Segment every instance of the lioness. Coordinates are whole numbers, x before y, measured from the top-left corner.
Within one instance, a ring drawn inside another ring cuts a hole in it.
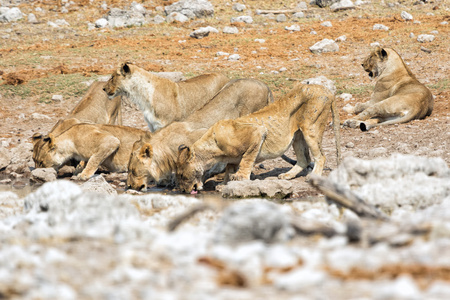
[[[51,167],[57,170],[67,162],[72,159],[79,161],[87,161],[85,168],[78,176],[80,180],[85,180],[94,175],[100,165],[113,172],[122,172],[127,171],[127,167],[132,148],[135,141],[151,133],[131,127],[113,125],[80,123],[72,126],[70,128],[56,136],[51,133],[47,136],[43,138],[44,143],[37,159],[37,165],[44,168]]]
[[[318,85],[299,85],[279,100],[252,114],[233,120],[222,120],[213,125],[205,134],[190,147],[181,145],[178,152],[176,176],[181,191],[195,193],[202,188],[202,177],[205,171],[218,162],[228,163],[225,179],[238,180],[250,179],[250,174],[255,163],[281,156],[292,144],[298,161],[289,172],[279,175],[279,179],[292,179],[309,165],[310,160],[309,149],[315,161],[313,174],[321,174],[324,166],[325,160],[321,147],[322,136],[329,116],[330,108],[332,113],[338,160],[340,160],[339,116],[335,106],[334,95],[325,87]],[[239,168],[237,173],[230,175],[230,171],[238,164]]]
[[[192,78],[188,80],[175,83],[171,80],[159,77],[131,63],[123,63],[117,70],[113,72],[111,77],[104,89],[110,98],[120,95],[126,95],[131,101],[137,105],[142,112],[151,132],[166,126],[175,121],[179,121],[183,120],[193,112],[199,109],[215,95],[229,80],[226,76],[218,73],[205,74]]]
[[[178,145],[183,144],[190,145],[203,135],[209,127],[219,120],[227,118],[232,119],[251,113],[260,109],[273,101],[273,97],[269,87],[260,81],[252,79],[240,79],[229,81],[224,87],[215,97],[199,110],[195,112],[183,122],[175,122],[166,127],[161,129],[148,138],[138,141],[134,144],[128,167],[127,187],[139,190],[147,188],[147,183],[153,180],[160,185],[166,185],[173,182],[172,174],[175,169]]]
[[[347,109],[348,112],[358,114],[353,118],[345,121],[343,125],[355,128],[359,126],[362,131],[366,131],[376,126],[386,125],[409,122],[414,119],[422,119],[432,114],[434,100],[430,90],[417,80],[397,52],[389,48],[376,47],[364,61],[362,65],[365,71],[369,73],[370,78],[377,78],[374,90],[370,100],[364,103],[359,103],[353,108]]]
[[[64,120],[59,120],[52,128],[49,133],[51,133],[55,136],[66,130],[73,125],[82,122],[104,124],[111,124],[122,125],[121,107],[121,96],[115,97],[111,101],[103,91],[106,82],[94,82],[80,101],[72,110]],[[39,165],[38,158],[40,156],[40,152],[44,143],[43,138],[45,136],[39,133],[35,133],[32,137],[33,147],[33,159],[36,165]]]

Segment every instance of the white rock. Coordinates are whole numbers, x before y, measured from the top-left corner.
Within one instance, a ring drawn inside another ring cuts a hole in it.
[[[61,95],[53,95],[51,99],[53,101],[63,101],[63,96]]]
[[[143,14],[144,13],[146,12],[145,6],[144,8],[141,4],[134,2],[132,2],[131,7],[132,10]]]
[[[282,14],[278,14],[276,17],[276,22],[286,22],[287,20],[287,19],[286,15]]]
[[[35,182],[41,183],[45,182],[54,181],[58,178],[56,177],[57,173],[56,170],[52,168],[38,168],[31,171],[31,179]]]
[[[28,16],[28,22],[34,24],[38,23],[38,21],[36,17],[33,13],[30,13]]]
[[[409,36],[411,38],[415,38],[415,37],[414,33],[411,32]]]
[[[38,113],[32,113],[31,115],[31,119],[40,120],[51,120],[51,118],[46,115],[45,115]]]
[[[345,35],[341,35],[343,36],[339,36],[338,39],[337,37],[335,41],[338,42],[343,42],[347,40],[345,39],[347,39]]]
[[[263,39],[256,39],[253,41],[260,43],[265,43],[265,40]]]
[[[448,25],[448,22],[446,21],[444,21],[439,24],[441,25]]]
[[[233,54],[229,56],[228,59],[230,61],[236,61],[240,60],[240,55],[238,54]]]
[[[304,18],[305,16],[306,15],[302,12],[297,12],[293,14],[293,18]]]
[[[319,25],[326,27],[332,27],[332,23],[330,21],[326,21],[324,22],[323,22]]]
[[[153,20],[154,23],[156,24],[160,24],[164,22],[165,22],[165,18],[159,15],[156,15]]]
[[[309,48],[312,53],[317,53],[337,52],[339,51],[339,47],[336,42],[330,39],[323,39],[322,41],[318,42]]]
[[[185,22],[189,21],[189,18],[186,16],[180,13],[176,12],[173,12],[169,14],[166,19],[167,23],[172,23],[176,21],[181,23],[185,23]]]
[[[110,195],[117,195],[117,191],[106,181],[104,177],[100,174],[101,175],[96,175],[91,178],[80,186],[83,191],[89,191],[97,193],[105,194]]]
[[[104,28],[108,26],[109,24],[108,20],[105,19],[105,18],[101,18],[95,21],[95,27],[98,28]]]
[[[228,56],[229,54],[230,53],[220,51],[216,53],[216,56]]]
[[[338,97],[342,99],[346,102],[352,99],[354,97],[351,94],[347,93],[343,93],[338,96]]]
[[[48,21],[47,24],[49,26],[55,28],[59,27],[57,24],[51,21]]]
[[[5,8],[8,10],[2,10],[2,12],[0,14],[0,22],[6,23],[13,22],[17,21],[23,18],[24,14],[21,12],[19,8],[15,7],[11,8]]]
[[[421,43],[432,42],[435,38],[435,36],[433,35],[426,34],[422,34],[417,37],[417,41]]]
[[[214,12],[214,7],[209,1],[205,0],[180,0],[168,6],[165,6],[164,8],[166,15],[170,15],[173,12],[177,12],[183,14],[191,19],[198,18],[202,18],[209,17],[213,16]]]
[[[59,26],[70,26],[70,24],[64,19],[56,19],[54,23]]]
[[[230,34],[237,34],[239,31],[237,27],[233,26],[225,26],[223,29],[223,33]]]
[[[322,75],[314,78],[312,78],[306,79],[301,82],[304,84],[317,84],[322,85],[329,89],[333,94],[336,92],[336,88],[333,81],[329,79]]]
[[[246,8],[247,7],[243,4],[239,3],[235,3],[234,5],[233,3],[232,9],[238,12],[241,12],[245,10]]]
[[[294,31],[300,31],[300,26],[298,25],[293,24],[295,25],[287,26],[286,25],[285,30]]]
[[[307,4],[306,2],[299,2],[296,7],[296,10],[306,10],[308,9]]]
[[[190,34],[190,37],[200,39],[207,36],[212,32],[213,33],[217,33],[219,32],[216,28],[209,26],[205,27],[202,27],[196,30]]]
[[[290,272],[284,274],[276,278],[274,282],[275,287],[281,290],[285,290],[291,292],[300,292],[308,288],[319,286],[324,283],[327,278],[326,272],[314,270],[312,269],[302,268],[300,269],[296,269]]]
[[[11,156],[10,151],[5,148],[1,147],[0,148],[0,170],[6,167],[10,164],[11,158]]]
[[[400,275],[394,282],[390,282],[384,285],[380,289],[375,289],[374,294],[374,299],[394,299],[415,300],[424,299],[422,296],[420,291],[416,284],[410,275]]]
[[[375,47],[380,46],[380,43],[378,42],[374,42],[369,45],[374,48]]]
[[[374,24],[373,26],[373,30],[381,30],[388,31],[389,29],[390,28],[382,24]]]
[[[342,0],[338,2],[331,5],[330,8],[333,11],[338,11],[343,10],[354,9],[355,7],[352,1],[350,0]]]
[[[231,18],[231,23],[239,22],[243,22],[249,24],[253,23],[253,20],[251,16],[238,16],[240,17],[235,17]]]
[[[406,11],[402,11],[401,14],[401,18],[407,21],[413,20],[413,16],[407,12]]]
[[[285,246],[281,245],[275,245],[268,248],[264,255],[264,261],[265,267],[282,269],[292,267],[299,265],[299,258],[293,253],[291,249]]]

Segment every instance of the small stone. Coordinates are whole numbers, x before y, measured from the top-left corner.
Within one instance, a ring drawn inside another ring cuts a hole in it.
[[[296,10],[306,10],[308,9],[307,4],[306,2],[299,2],[296,7]]]
[[[342,0],[338,2],[331,5],[330,8],[333,12],[344,10],[354,9],[355,7],[355,6],[351,0]]]
[[[45,115],[38,113],[34,113],[32,114],[31,115],[31,119],[38,120],[51,120],[51,118],[46,115]]]
[[[426,34],[422,34],[417,37],[417,41],[421,43],[432,42],[435,38],[435,36],[433,35]]]
[[[312,35],[317,35],[317,32],[314,30],[313,30],[309,33]]]
[[[373,30],[381,30],[388,31],[389,29],[390,28],[382,24],[376,24],[374,25],[373,26]]]
[[[246,8],[246,6],[244,4],[236,3],[234,5],[233,3],[232,9],[238,12],[241,12],[245,10]]]
[[[411,32],[409,36],[411,38],[415,38],[415,37],[414,33]]]
[[[318,42],[309,48],[311,52],[316,54],[320,53],[337,52],[339,51],[339,47],[337,44],[337,43],[330,39],[323,39],[322,41]]]
[[[225,26],[223,30],[223,33],[228,34],[237,34],[239,31],[237,27],[233,26]]]
[[[176,22],[184,23],[190,20],[189,19],[187,16],[177,12],[173,12],[169,14],[166,19],[167,23],[171,23]]]
[[[276,22],[286,22],[287,20],[287,19],[286,15],[282,14],[278,14],[276,17]]]
[[[347,148],[354,148],[355,146],[353,142],[349,142],[344,146]]]
[[[80,186],[83,191],[88,191],[105,194],[113,195],[117,195],[117,191],[107,182],[101,174],[99,175],[94,176]]]
[[[220,51],[216,53],[216,56],[228,56],[229,54],[230,53]]]
[[[230,61],[236,61],[240,60],[240,55],[238,54],[233,54],[229,56],[228,59]]]
[[[95,27],[98,28],[103,28],[107,26],[108,26],[109,22],[106,19],[102,18],[95,21]]]
[[[422,46],[421,46],[420,50],[427,53],[431,53],[432,51],[431,50],[426,48]]]
[[[401,18],[407,21],[413,20],[413,16],[407,12],[406,11],[402,11],[401,14]]]
[[[294,31],[300,31],[300,26],[298,25],[290,25],[292,26],[287,26],[286,25],[285,30]]]
[[[332,27],[332,23],[330,21],[326,21],[324,22],[323,22],[319,25],[326,27]]]
[[[347,39],[345,35],[343,35],[341,36],[335,39],[337,40],[334,41],[339,42],[343,42],[347,40],[345,39]]]
[[[322,271],[313,270],[315,269],[302,268],[300,269],[295,269],[276,278],[274,282],[275,287],[281,290],[285,290],[291,292],[300,292],[305,289],[314,287],[322,285],[327,277],[326,273]]]
[[[256,39],[253,41],[260,43],[265,43],[265,40],[263,39]]]
[[[28,23],[34,24],[38,23],[38,21],[36,17],[33,13],[30,13],[28,16]]]
[[[343,93],[339,95],[339,98],[343,99],[346,103],[347,102],[353,98],[354,97],[350,94],[348,93]]]
[[[30,179],[35,182],[42,183],[47,182],[54,181],[58,178],[56,178],[57,172],[52,168],[38,168],[31,171],[31,177]]]
[[[444,21],[439,24],[441,25],[448,25],[448,22],[446,21]]]
[[[253,20],[251,16],[238,16],[240,17],[235,17],[231,18],[231,23],[239,22],[243,22],[249,24],[253,23]]]
[[[157,24],[161,24],[161,23],[165,22],[165,18],[159,15],[156,15],[153,20],[153,23]]]
[[[61,95],[53,95],[51,99],[53,101],[63,101],[63,96]]]
[[[304,18],[305,16],[306,15],[302,12],[297,12],[293,14],[293,18]]]
[[[19,8],[15,7],[9,9],[7,6],[3,12],[3,6],[0,15],[0,23],[5,23],[14,22],[19,20],[23,18],[23,14],[20,10]]]
[[[375,43],[371,43],[370,46],[374,48],[375,47],[380,46],[380,43],[378,42],[373,42]]]
[[[205,27],[202,27],[196,30],[190,34],[190,37],[198,39],[200,39],[207,36],[212,32],[214,33],[218,33],[218,30],[213,27],[209,26]]]

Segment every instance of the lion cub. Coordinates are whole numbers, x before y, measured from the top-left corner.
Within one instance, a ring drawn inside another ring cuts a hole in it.
[[[72,159],[79,161],[87,161],[85,168],[78,176],[81,180],[89,179],[97,170],[100,165],[113,172],[122,172],[127,171],[127,166],[134,142],[144,137],[149,132],[130,127],[114,125],[80,123],[74,125],[65,131],[56,136],[51,133],[43,138],[44,143],[37,159],[37,166],[45,168],[51,167],[57,170],[61,167],[68,161]]]
[[[377,126],[409,122],[414,119],[422,119],[431,115],[434,104],[434,100],[430,91],[426,86],[419,82],[405,64],[400,56],[395,50],[387,48],[376,47],[364,61],[362,65],[364,69],[370,77],[377,79],[374,90],[370,100],[364,103],[359,103],[354,107],[345,110],[348,112],[358,114],[353,118],[345,121],[343,125],[353,128],[359,127],[363,132]]]
[[[224,180],[248,180],[255,163],[282,156],[292,143],[298,161],[289,172],[279,175],[279,179],[292,179],[309,165],[310,160],[309,149],[315,162],[313,174],[321,174],[325,163],[325,159],[321,147],[322,136],[331,110],[333,118],[333,124],[336,142],[337,154],[339,163],[340,155],[339,117],[335,106],[334,95],[325,87],[318,85],[299,85],[279,100],[252,114],[233,120],[223,120],[216,123],[198,140],[190,147],[181,145],[178,152],[176,178],[181,191],[195,193],[203,188],[202,177],[206,170],[219,162],[228,163]],[[238,172],[230,176],[230,171],[236,166],[240,167]]]

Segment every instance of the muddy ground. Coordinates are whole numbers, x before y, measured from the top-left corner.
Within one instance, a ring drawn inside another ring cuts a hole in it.
[[[272,16],[255,15],[256,9],[279,10],[295,9],[297,1],[245,1],[246,10],[241,13],[232,10],[232,2],[212,1],[215,9],[215,17],[192,20],[186,23],[150,24],[140,27],[88,30],[88,22],[92,23],[109,12],[93,2],[81,1],[71,6],[67,13],[61,13],[61,7],[51,1],[35,1],[17,5],[24,14],[35,13],[38,24],[28,24],[27,18],[11,23],[0,23],[0,73],[2,77],[0,84],[0,138],[6,148],[11,149],[26,141],[36,132],[47,132],[59,118],[63,117],[75,106],[91,82],[109,74],[122,62],[131,61],[151,71],[181,71],[188,78],[211,71],[220,71],[232,78],[256,78],[268,84],[277,98],[289,91],[297,81],[322,75],[334,81],[341,121],[351,117],[341,109],[346,105],[368,100],[374,84],[361,67],[361,62],[371,49],[370,43],[378,42],[382,46],[391,47],[398,51],[417,78],[429,87],[435,97],[435,107],[431,117],[404,124],[378,128],[364,133],[355,129],[341,128],[343,156],[354,156],[367,159],[386,157],[396,152],[407,154],[438,156],[450,163],[449,57],[449,7],[445,1],[375,1],[358,6],[352,10],[333,12],[329,9],[308,5],[304,18],[295,19],[288,13],[286,22],[276,22]],[[279,158],[257,166],[254,173],[260,178],[276,176],[289,166]],[[325,38],[334,39],[346,35],[346,40],[339,43],[339,51],[335,53],[313,54],[308,47]],[[325,175],[336,166],[336,160],[333,133],[330,126],[325,133],[323,145],[327,159]],[[146,128],[141,112],[129,105],[125,105],[124,125]],[[202,39],[188,37],[193,30],[205,26],[212,26],[220,30]],[[304,176],[294,180],[298,185],[294,198],[316,193],[305,183]],[[156,7],[167,5],[172,1],[142,1],[143,6],[154,15],[165,15]],[[252,15],[254,23],[230,23],[230,18],[238,15]],[[436,38],[430,43],[419,43],[416,38],[420,34],[433,32]],[[224,57],[215,55],[219,51],[240,54],[240,61],[229,61]],[[46,22],[64,18],[70,25],[52,28]],[[240,29],[238,34],[223,34],[222,28],[233,25]],[[128,8],[126,1],[106,1],[110,7]],[[399,16],[403,10],[413,14],[413,21],[405,21]],[[389,27],[388,31],[372,30],[373,24],[383,24]],[[284,28],[294,24],[300,25],[300,32],[289,31]],[[353,97],[347,102],[338,96],[343,93],[350,93]],[[31,118],[33,113],[45,114],[49,119]],[[63,95],[63,101],[51,101],[53,95]],[[331,21],[332,27],[321,26],[322,21]],[[262,44],[254,39],[265,40]]]

